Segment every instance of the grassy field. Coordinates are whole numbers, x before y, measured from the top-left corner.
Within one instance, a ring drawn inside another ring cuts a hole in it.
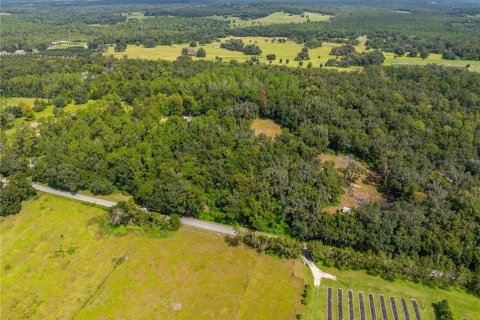
[[[299,63],[293,60],[304,45],[289,41],[282,43],[276,41],[272,42],[273,38],[265,37],[240,37],[246,45],[254,43],[261,47],[262,53],[258,58],[263,63],[269,64],[271,62],[266,59],[266,55],[272,53],[276,54],[276,60],[271,63],[275,65],[285,65],[292,67],[298,67]],[[146,48],[142,46],[129,45],[125,52],[114,52],[114,47],[109,47],[107,54],[120,58],[126,56],[130,58],[135,58],[155,60],[160,59],[174,61],[180,54],[182,48],[187,46],[187,44],[179,44],[168,46],[158,46],[154,48]],[[434,63],[449,66],[464,67],[470,63],[470,70],[480,72],[480,61],[456,60],[453,61],[441,59],[441,55],[437,54],[431,54],[427,59],[403,57],[396,57],[391,53],[384,53],[385,57],[384,65],[399,65],[403,64],[418,65],[424,65]],[[229,61],[234,59],[241,62],[249,60],[252,56],[247,56],[240,52],[227,50],[219,47],[221,42],[215,42],[202,46],[208,55],[203,59],[210,60],[215,60],[216,57],[221,57],[223,61]],[[314,67],[319,67],[322,63],[324,66],[327,60],[336,57],[329,55],[332,48],[341,45],[336,43],[324,42],[323,46],[319,48],[309,50],[310,60],[304,61],[303,66],[305,68],[310,61]],[[349,68],[324,67],[328,69],[334,69],[342,71],[350,71],[361,70],[362,67],[353,66]],[[356,49],[359,53],[365,51],[365,40],[363,37]],[[193,61],[200,58],[193,57]],[[224,41],[230,38],[219,39]],[[291,61],[286,64],[286,59]]]
[[[470,64],[469,71],[480,72],[480,61],[458,60],[448,60],[442,59],[442,54],[430,54],[428,58],[424,60],[419,57],[411,58],[406,56],[400,57],[395,58],[395,54],[386,52],[388,53],[384,53],[385,57],[384,65],[417,65],[438,64],[446,66],[457,67],[465,67]]]
[[[242,37],[244,44],[256,44],[261,48],[262,53],[258,58],[263,63],[270,63],[266,58],[267,54],[274,53],[277,59],[271,63],[275,65],[286,65],[292,67],[298,67],[299,63],[294,60],[298,52],[300,52],[303,46],[292,41],[288,41],[284,43],[276,42],[272,42],[273,38],[265,37]],[[187,46],[187,44],[182,45],[160,46],[153,48],[146,48],[142,46],[129,45],[125,52],[114,52],[114,47],[109,47],[107,53],[119,58],[126,56],[130,58],[135,58],[155,60],[160,59],[174,61],[180,54],[182,48]],[[206,51],[207,55],[204,59],[209,60],[215,60],[216,57],[220,57],[224,61],[236,60],[242,62],[249,60],[252,57],[245,55],[241,52],[227,50],[219,47],[221,42],[213,42],[213,43],[202,46]],[[304,68],[311,61],[314,67],[319,67],[321,63],[325,64],[328,59],[333,58],[329,54],[333,47],[339,46],[339,44],[326,42],[322,47],[309,50],[311,60],[303,62]],[[360,67],[352,67],[347,69],[340,69],[347,71],[360,70]],[[286,59],[291,60],[287,65]],[[194,61],[200,58],[193,57]],[[229,39],[225,37],[222,41]],[[331,69],[336,67],[327,67]],[[279,62],[282,58],[282,63]]]
[[[98,219],[105,214],[104,210],[61,197],[43,194],[37,199],[24,203],[21,214],[2,218],[0,234],[2,244],[0,255],[2,263],[1,276],[1,319],[27,318],[32,319],[53,318],[86,319],[159,319],[249,319],[253,311],[256,319],[289,319],[300,310],[299,302],[304,280],[295,275],[298,268],[305,272],[304,267],[295,262],[258,254],[253,250],[242,247],[230,247],[215,233],[184,227],[171,237],[162,239],[146,237],[131,233],[123,236],[100,233]]]
[[[446,299],[448,300],[456,319],[460,319],[464,317],[470,320],[476,319],[480,319],[480,298],[471,295],[464,291],[457,288],[444,289],[434,288],[408,281],[398,280],[391,282],[386,281],[378,277],[371,276],[361,271],[341,271],[332,267],[318,266],[323,270],[337,276],[337,280],[322,279],[321,286],[314,290],[314,295],[312,301],[308,306],[304,314],[306,320],[320,319],[326,318],[327,306],[326,302],[327,298],[327,288],[330,287],[334,288],[333,318],[337,320],[337,300],[336,295],[337,288],[343,289],[344,309],[344,319],[348,314],[346,295],[348,289],[352,289],[354,294],[355,318],[360,319],[358,307],[358,291],[363,292],[366,303],[366,311],[369,319],[370,311],[368,300],[368,294],[371,293],[374,295],[377,317],[380,313],[380,307],[378,295],[383,294],[387,300],[392,296],[396,297],[397,307],[401,318],[403,318],[403,312],[401,311],[400,298],[407,298],[410,316],[414,317],[413,308],[410,302],[411,298],[416,299],[423,320],[434,320],[435,318],[431,303]],[[393,319],[389,301],[386,301],[389,314],[389,318]]]
[[[274,138],[280,134],[282,130],[280,126],[271,120],[267,119],[254,119],[251,127],[254,131],[256,135],[264,134],[270,138]]]
[[[301,15],[292,14],[284,12],[275,12],[263,18],[246,20],[237,17],[227,16],[211,16],[214,18],[224,20],[228,20],[232,27],[242,27],[260,25],[287,24],[290,23],[304,23],[309,21],[314,22],[319,22],[328,21],[332,16],[316,13],[310,12],[305,12]]]

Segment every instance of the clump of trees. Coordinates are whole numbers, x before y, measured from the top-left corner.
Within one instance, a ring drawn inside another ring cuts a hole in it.
[[[108,221],[110,225],[114,227],[131,225],[144,226],[150,228],[168,231],[175,231],[179,229],[181,225],[181,221],[178,215],[172,215],[168,218],[153,212],[150,212],[145,209],[140,208],[131,200],[129,201],[120,202],[109,209]]]
[[[221,46],[219,47],[232,51],[238,51],[242,52],[245,45],[241,39],[229,39],[219,45]]]
[[[199,48],[196,53],[196,57],[201,58],[207,57],[206,56],[206,50],[203,48]]]
[[[260,55],[262,52],[258,45],[254,44],[245,45],[241,39],[230,39],[223,42],[221,43],[220,47],[231,51],[237,51],[242,52],[247,55]]]
[[[243,49],[243,53],[246,55],[260,55],[262,52],[258,45],[252,44],[248,44],[250,45],[246,45]]]
[[[310,60],[310,57],[308,51],[308,47],[306,46],[305,45],[299,53],[298,52],[295,58],[296,61]]]
[[[4,183],[3,182],[0,190],[0,215],[5,216],[18,213],[21,209],[21,205],[22,201],[26,200],[36,195],[36,191],[31,185],[31,183],[28,179],[27,175],[23,173],[17,173],[9,176],[9,180]]]
[[[225,240],[231,245],[236,246],[243,244],[260,252],[270,254],[289,259],[298,257],[303,248],[302,242],[289,237],[275,237],[264,235],[251,231],[238,231],[235,236],[226,235]]]

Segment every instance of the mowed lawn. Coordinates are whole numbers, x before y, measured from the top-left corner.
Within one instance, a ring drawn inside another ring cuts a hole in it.
[[[271,64],[278,65],[285,65],[291,67],[299,67],[299,62],[294,60],[297,54],[302,49],[303,45],[292,41],[287,41],[283,43],[276,41],[272,42],[273,37],[234,37],[237,39],[242,39],[245,44],[257,44],[263,52],[258,57],[261,63],[270,64],[265,56],[272,53],[276,55],[276,60],[271,62]],[[188,46],[187,44],[175,44],[170,46],[158,46],[154,48],[146,48],[142,46],[132,45],[128,45],[125,52],[115,52],[113,47],[109,47],[106,54],[120,58],[126,56],[130,58],[134,58],[154,60],[160,59],[174,61],[181,53],[181,49]],[[397,57],[392,53],[384,52],[385,60],[384,65],[415,65],[438,64],[447,66],[464,67],[468,64],[470,65],[469,70],[473,71],[480,72],[480,61],[462,60],[447,60],[441,59],[441,54],[431,54],[427,59],[403,57]],[[329,54],[332,48],[342,45],[336,43],[324,42],[322,47],[309,50],[310,60],[303,61],[303,67],[306,67],[310,61],[313,67],[320,67],[321,63],[326,69],[335,69],[341,71],[350,71],[361,70],[363,67],[353,66],[346,68],[330,67],[325,67],[325,63],[329,60],[336,57]],[[232,51],[220,48],[220,43],[233,37],[224,38],[219,42],[215,42],[202,46],[206,51],[206,55],[205,60],[214,60],[219,56],[224,61],[236,60],[242,62],[249,60],[251,56],[244,55],[242,52]],[[356,48],[357,52],[362,52],[366,50],[365,43],[366,38],[360,38],[360,43]],[[192,60],[199,60],[200,58],[193,57]],[[290,60],[288,64],[286,62],[287,58]]]
[[[347,289],[353,290],[354,298],[355,318],[360,319],[358,296],[359,291],[363,292],[365,303],[367,318],[370,319],[370,308],[368,300],[368,294],[370,293],[374,295],[377,318],[381,318],[381,312],[379,300],[379,294],[383,294],[386,300],[388,314],[390,319],[393,319],[389,298],[391,296],[395,297],[398,311],[401,319],[403,319],[403,313],[400,298],[406,298],[411,319],[415,318],[413,309],[410,299],[416,299],[423,320],[435,320],[434,311],[431,305],[432,302],[437,302],[444,299],[448,300],[456,319],[460,319],[463,317],[470,320],[476,319],[480,319],[480,298],[474,296],[458,288],[453,288],[446,289],[434,288],[408,281],[398,280],[392,282],[386,281],[378,277],[368,275],[364,272],[360,271],[341,271],[335,268],[318,265],[323,270],[337,276],[337,280],[322,279],[320,288],[314,290],[314,295],[311,303],[306,310],[304,314],[306,320],[322,319],[326,319],[327,309],[327,288],[331,286],[334,290],[333,299],[333,318],[338,320],[337,289],[340,288],[343,290],[343,311],[344,319],[348,318],[348,306]]]
[[[291,319],[301,309],[299,303],[304,280],[296,276],[294,270],[296,262],[259,254],[255,251],[244,247],[231,247],[217,234],[201,230],[185,227],[171,237],[162,239],[147,237],[131,233],[123,236],[116,236],[100,232],[98,219],[106,214],[105,210],[61,197],[43,194],[38,199],[25,202],[21,214],[1,219],[1,319],[33,319],[55,318],[96,319],[251,319],[253,313],[257,319]]]

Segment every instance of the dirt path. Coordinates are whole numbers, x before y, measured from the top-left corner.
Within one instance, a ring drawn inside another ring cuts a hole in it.
[[[336,280],[336,276],[327,273],[319,269],[316,265],[308,252],[309,251],[304,250],[301,255],[301,258],[304,263],[309,267],[312,273],[314,281],[314,285],[315,287],[319,287],[321,282],[321,279],[324,278],[335,280]]]

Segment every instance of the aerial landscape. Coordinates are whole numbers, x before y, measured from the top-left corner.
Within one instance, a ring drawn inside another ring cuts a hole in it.
[[[183,319],[480,320],[480,3],[475,0],[428,1],[320,0],[283,1],[173,0],[3,0],[0,9],[0,319]]]

